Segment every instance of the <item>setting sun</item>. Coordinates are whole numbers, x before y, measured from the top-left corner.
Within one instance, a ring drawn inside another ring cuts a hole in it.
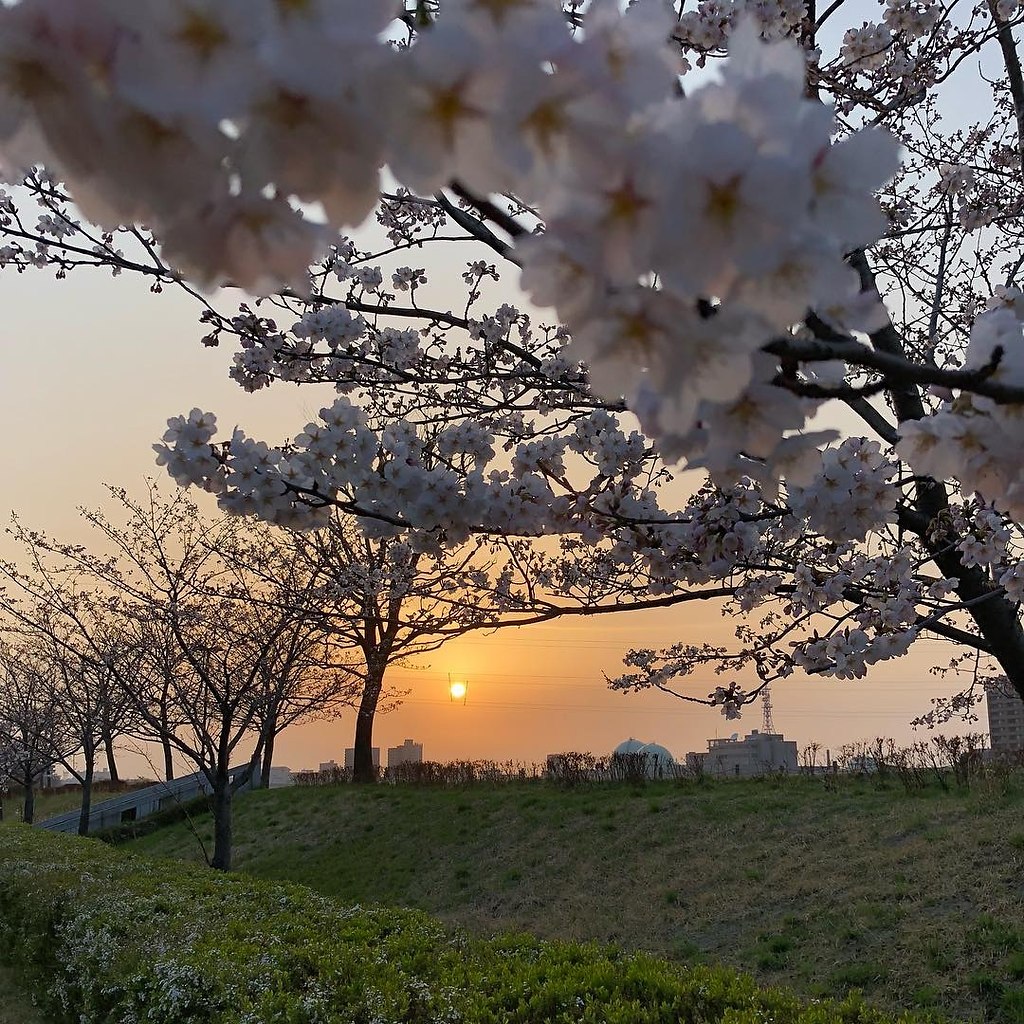
[[[449,685],[450,698],[454,701],[464,701],[467,695],[468,689],[467,683],[463,681],[452,681]]]

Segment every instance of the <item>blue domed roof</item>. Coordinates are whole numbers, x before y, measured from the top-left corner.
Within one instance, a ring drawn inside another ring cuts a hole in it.
[[[638,752],[646,755],[659,764],[664,765],[670,765],[675,764],[675,758],[668,749],[661,745],[656,743],[649,743],[642,746]]]
[[[645,742],[632,738],[630,738],[620,743],[614,750],[613,753],[619,755],[632,754],[648,746]]]

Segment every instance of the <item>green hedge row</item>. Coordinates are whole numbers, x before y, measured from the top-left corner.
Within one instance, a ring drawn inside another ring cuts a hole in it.
[[[868,1008],[857,1000],[806,1005],[785,991],[760,989],[747,977],[715,968],[680,969],[655,959],[591,945],[542,942],[520,936],[485,942],[450,934],[437,922],[417,912],[340,906],[300,886],[276,884],[134,857],[90,841],[11,826],[0,828],[0,958],[17,966],[54,1022],[89,1024],[383,1024],[406,1022],[465,1024],[662,1024],[892,1024],[897,1019]]]

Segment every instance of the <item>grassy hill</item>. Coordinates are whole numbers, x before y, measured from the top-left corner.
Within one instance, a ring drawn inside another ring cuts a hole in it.
[[[72,810],[78,810],[81,805],[81,790],[73,785],[54,790],[38,789],[35,795],[35,820],[39,822]],[[94,784],[93,797],[94,804],[106,799],[115,794],[147,786],[153,783],[149,780],[134,779],[113,783],[105,780]],[[3,794],[3,809],[5,821],[21,821],[23,801],[22,792],[17,786]]]
[[[969,793],[932,790],[911,794],[867,780],[847,780],[834,792],[817,779],[595,786],[566,792],[538,783],[447,790],[405,787],[291,789],[250,794],[236,802],[237,869],[263,877],[301,882],[338,899],[422,908],[480,935],[520,929],[545,937],[599,939],[688,961],[730,964],[810,996],[839,995],[855,987],[882,1006],[932,1008],[954,1016],[1024,1024],[1024,779],[980,779]],[[132,843],[141,852],[192,859],[201,857],[196,839],[182,823]],[[198,819],[198,835],[210,843],[210,820]]]
[[[22,980],[17,972],[11,968],[0,965],[0,1024],[45,1024],[45,1019],[33,1003],[30,996],[25,992]]]

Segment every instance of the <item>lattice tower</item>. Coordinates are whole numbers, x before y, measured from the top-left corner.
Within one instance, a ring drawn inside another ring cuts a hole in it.
[[[770,735],[775,735],[775,728],[771,698],[771,692],[770,687],[766,687],[762,693],[762,704],[763,712],[762,733]]]

